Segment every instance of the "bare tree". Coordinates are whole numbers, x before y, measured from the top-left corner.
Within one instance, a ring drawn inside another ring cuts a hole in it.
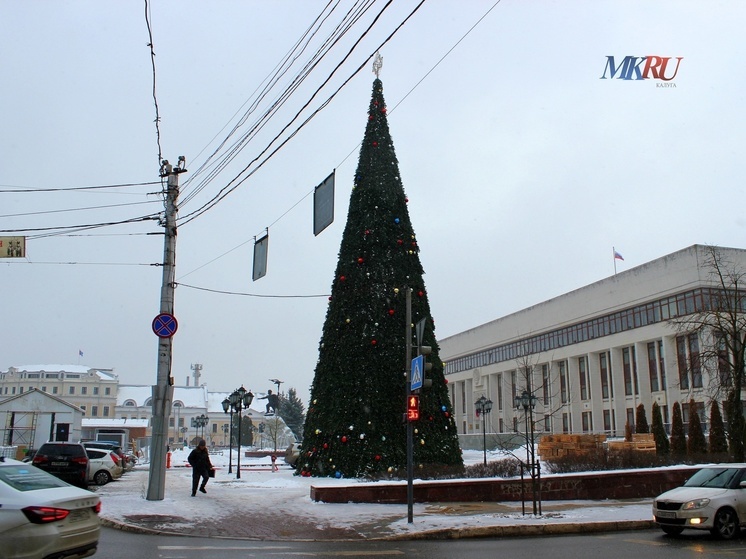
[[[704,267],[709,270],[711,287],[702,289],[701,299],[695,300],[695,311],[676,320],[676,327],[681,333],[697,334],[700,344],[699,352],[686,363],[687,375],[705,374],[708,378],[708,395],[711,400],[723,399],[727,426],[727,434],[732,458],[739,463],[744,461],[744,438],[746,434],[742,396],[746,372],[746,364],[744,351],[746,339],[746,270],[730,260],[716,246],[705,246]]]

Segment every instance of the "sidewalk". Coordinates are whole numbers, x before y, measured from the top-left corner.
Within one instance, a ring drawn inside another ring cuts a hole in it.
[[[242,469],[240,481],[223,469],[207,484],[207,492],[191,498],[191,470],[182,466],[167,470],[164,500],[146,501],[149,473],[145,467],[138,467],[118,480],[94,489],[102,500],[101,518],[104,525],[132,531],[260,540],[345,540],[491,537],[641,529],[651,528],[651,500],[625,501],[542,502],[542,515],[533,516],[531,502],[526,503],[526,515],[522,514],[522,503],[436,503],[414,504],[413,524],[407,523],[407,505],[351,504],[314,503],[309,497],[311,485],[352,485],[360,482],[353,480],[302,478],[286,468],[276,472],[255,468]]]

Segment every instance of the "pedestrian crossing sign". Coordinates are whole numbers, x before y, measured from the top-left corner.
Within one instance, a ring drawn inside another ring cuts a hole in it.
[[[420,355],[413,359],[412,358],[411,367],[411,385],[410,390],[416,390],[422,388],[423,384],[424,355]]]

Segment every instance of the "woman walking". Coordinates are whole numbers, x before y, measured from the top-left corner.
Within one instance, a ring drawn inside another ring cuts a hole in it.
[[[192,451],[188,457],[188,461],[192,468],[192,497],[196,496],[198,485],[200,492],[207,493],[205,487],[209,477],[210,471],[214,469],[211,463],[205,440],[200,440],[198,446]],[[199,485],[200,478],[202,478],[202,483]]]

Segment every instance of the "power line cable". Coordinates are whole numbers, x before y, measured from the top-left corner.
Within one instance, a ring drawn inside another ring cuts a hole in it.
[[[145,201],[143,202],[134,202],[118,204],[113,204],[97,206],[83,207],[66,209],[50,210],[42,211],[0,215],[0,218],[16,217],[36,215],[41,215],[72,212],[93,210],[119,207],[123,207],[147,204],[160,203],[157,201]]]
[[[64,192],[105,189],[155,185],[161,184],[160,181],[150,181],[152,182],[129,183],[106,185],[85,186],[53,188],[41,188],[11,185],[0,185],[0,193],[28,193],[51,192]],[[12,190],[5,190],[7,188]]]
[[[231,295],[235,295],[259,298],[291,298],[295,299],[302,298],[322,298],[320,297],[328,298],[330,294],[297,295],[277,295],[257,294],[242,292],[238,292],[219,290],[201,287],[180,283],[176,283],[176,286],[184,287],[207,292]]]
[[[425,0],[421,1],[414,9],[395,29],[335,91],[281,143],[251,171],[247,172],[249,168],[263,156],[310,104],[316,96],[348,58],[378,20],[393,0],[389,0],[384,8],[358,39],[342,60],[334,69],[322,84],[305,104],[265,148],[235,177],[212,198],[201,207],[182,218],[182,224],[188,223],[201,215],[213,207],[242,184],[260,168],[297,134],[309,122],[330,103],[333,99],[386,43],[390,41],[393,37],[423,4]],[[243,178],[239,180],[243,173],[248,173]]]

